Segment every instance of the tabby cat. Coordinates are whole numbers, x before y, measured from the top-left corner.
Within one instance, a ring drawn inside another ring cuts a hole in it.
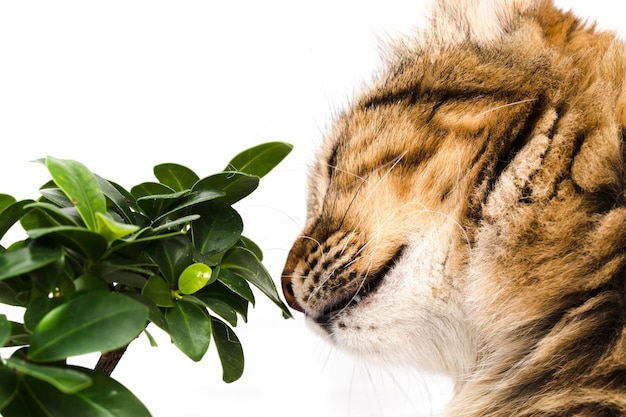
[[[550,0],[434,0],[428,27],[413,39],[395,43],[386,54],[384,69],[336,120],[319,152],[310,177],[307,224],[288,255],[282,281],[286,299],[336,345],[364,358],[448,373],[455,381],[454,395],[445,415],[457,417],[516,416],[626,416],[626,181],[624,135],[626,115],[626,47],[611,33],[598,31],[569,12],[558,10]]]

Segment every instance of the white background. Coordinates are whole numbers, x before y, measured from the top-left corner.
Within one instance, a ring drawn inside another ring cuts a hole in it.
[[[192,168],[202,177],[218,171],[239,151],[262,142],[279,140],[295,144],[294,152],[274,171],[264,179],[258,192],[237,206],[246,222],[246,234],[260,244],[266,255],[266,265],[277,281],[288,250],[304,222],[305,178],[314,151],[335,113],[378,66],[378,39],[410,32],[416,26],[425,0],[345,1],[148,1],[28,1],[0,2],[0,191],[21,198],[37,198],[36,188],[49,179],[43,167],[28,162],[48,155],[79,160],[93,171],[126,187],[152,179],[151,168],[161,162],[177,162]],[[249,323],[236,327],[247,357],[244,376],[232,385],[223,384],[217,354],[212,348],[200,363],[193,363],[169,344],[168,337],[151,327],[161,346],[152,349],[144,337],[134,342],[113,375],[141,398],[155,417],[241,416],[245,415],[367,417],[436,416],[451,394],[448,380],[411,371],[381,369],[343,355],[307,330],[301,317],[283,321],[280,311],[258,294],[257,307],[249,313]],[[561,1],[556,3],[600,21],[600,26],[619,30],[624,15],[611,0]],[[20,312],[0,305],[0,311],[18,320]],[[92,367],[96,356],[81,357],[78,362]],[[2,243],[22,237],[14,231]]]

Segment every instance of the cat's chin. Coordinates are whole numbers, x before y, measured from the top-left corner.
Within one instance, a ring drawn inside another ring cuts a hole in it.
[[[391,269],[364,295],[360,295],[340,309],[316,318],[308,317],[306,322],[315,332],[339,348],[356,356],[394,366],[409,366],[452,375],[463,373],[476,357],[463,311],[453,288],[447,284],[448,280],[443,274],[446,252],[440,249],[445,246],[419,239],[418,243],[407,247]],[[438,293],[448,294],[442,299]]]

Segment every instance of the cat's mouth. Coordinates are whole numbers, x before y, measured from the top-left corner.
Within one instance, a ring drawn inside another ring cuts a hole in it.
[[[373,273],[368,275],[365,279],[365,281],[354,295],[340,299],[334,302],[324,309],[322,314],[313,318],[315,322],[323,328],[330,332],[330,326],[339,314],[359,304],[368,297],[375,293],[381,285],[389,271],[393,268],[397,261],[401,258],[406,246],[402,244],[392,257]]]

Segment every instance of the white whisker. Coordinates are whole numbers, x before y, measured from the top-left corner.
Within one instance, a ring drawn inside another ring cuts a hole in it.
[[[509,107],[534,101],[537,99],[533,98],[530,98],[532,99],[527,99],[511,103],[509,103],[491,108],[480,113],[476,116],[481,116],[500,109]]]
[[[357,174],[340,168],[335,165],[327,164],[329,163],[324,163],[324,165],[334,170],[354,177],[364,182],[368,181],[363,177]]]

